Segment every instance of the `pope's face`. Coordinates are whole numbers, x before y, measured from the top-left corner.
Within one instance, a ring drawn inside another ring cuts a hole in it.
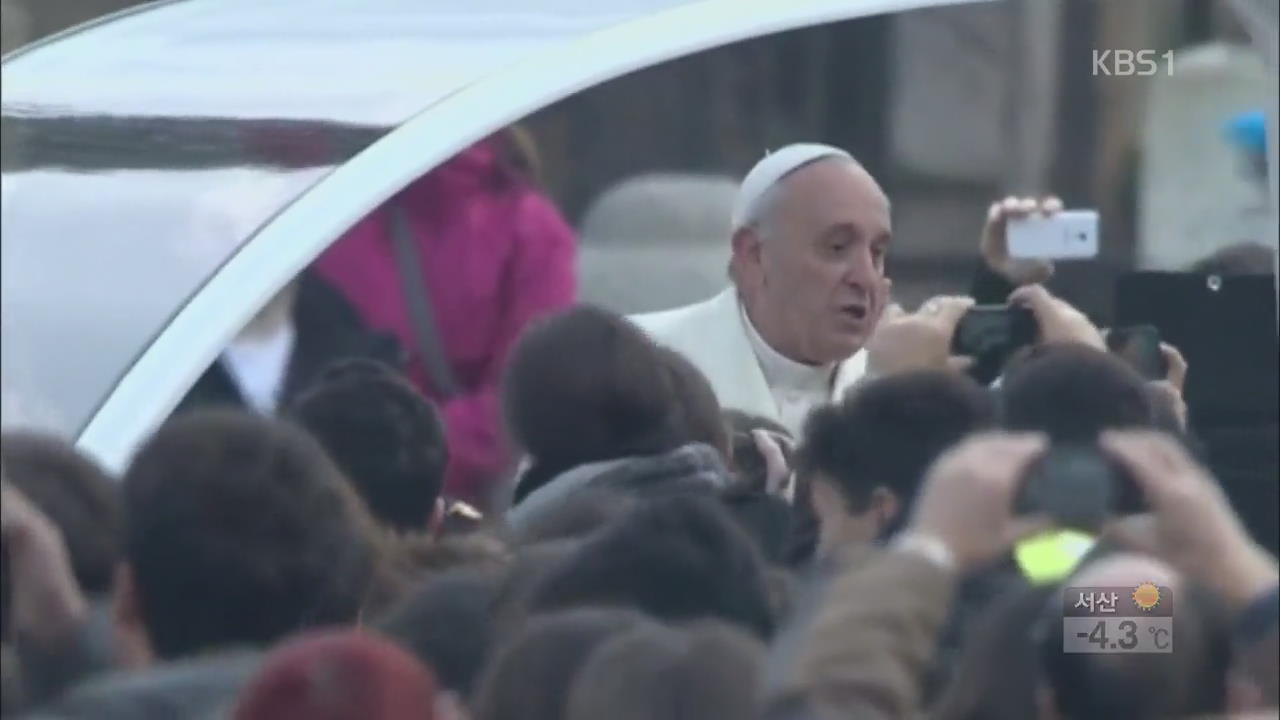
[[[802,168],[783,180],[776,189],[776,199],[754,243],[736,243],[735,252],[746,251],[742,259],[742,290],[754,323],[771,346],[796,361],[819,365],[844,360],[859,350],[869,338],[888,298],[884,261],[892,238],[889,201],[872,177],[858,165],[838,160],[824,160]]]

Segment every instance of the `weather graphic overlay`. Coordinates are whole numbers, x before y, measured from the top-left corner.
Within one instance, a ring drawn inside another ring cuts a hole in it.
[[[1145,612],[1150,612],[1159,605],[1161,596],[1160,588],[1152,583],[1147,582],[1141,584],[1132,592],[1131,597],[1135,605],[1141,610]]]
[[[1174,645],[1174,599],[1171,589],[1145,581],[1136,586],[1120,587],[1069,587],[1064,589],[1062,598],[1063,620],[1063,652],[1070,653],[1172,653]]]

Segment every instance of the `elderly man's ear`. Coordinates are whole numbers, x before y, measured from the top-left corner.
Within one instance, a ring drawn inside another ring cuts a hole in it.
[[[740,287],[744,282],[753,285],[759,284],[762,265],[762,238],[758,231],[752,228],[741,228],[734,233],[731,241],[732,255],[730,263],[730,275]]]

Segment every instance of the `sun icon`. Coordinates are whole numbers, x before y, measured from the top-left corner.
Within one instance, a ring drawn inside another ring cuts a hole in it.
[[[1160,592],[1158,587],[1154,583],[1144,582],[1136,587],[1132,594],[1132,598],[1135,604],[1143,611],[1150,611],[1158,605],[1160,600]]]

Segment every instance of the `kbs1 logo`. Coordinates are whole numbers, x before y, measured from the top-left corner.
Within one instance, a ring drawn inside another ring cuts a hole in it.
[[[1095,49],[1092,56],[1093,62],[1092,71],[1094,76],[1111,76],[1124,77],[1157,75],[1160,71],[1160,63],[1156,60],[1163,59],[1169,76],[1173,76],[1173,50],[1161,54],[1153,50],[1139,50],[1115,49],[1099,50]]]

